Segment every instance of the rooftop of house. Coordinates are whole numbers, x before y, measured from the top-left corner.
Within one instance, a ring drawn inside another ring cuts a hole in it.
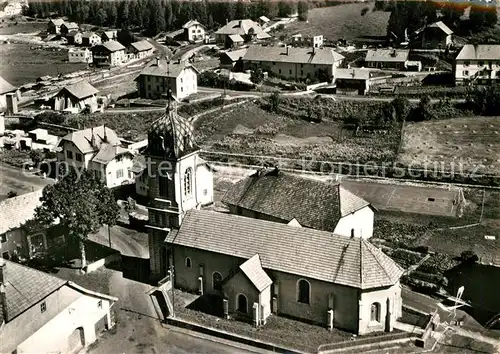
[[[370,71],[369,69],[359,68],[336,68],[335,73],[335,79],[341,79],[362,80],[369,80],[370,78]]]
[[[270,19],[268,17],[264,16],[260,16],[259,18],[262,22],[266,23],[270,21]]]
[[[2,77],[0,75],[0,94],[3,94],[15,91],[18,89],[12,85],[8,82]]]
[[[145,40],[140,40],[142,41],[135,42],[130,44],[133,48],[139,52],[143,51],[147,51],[155,48],[153,46],[149,41]]]
[[[114,38],[112,37],[116,37],[117,33],[117,30],[108,30],[103,32],[103,36],[104,36],[109,39]]]
[[[324,64],[329,65],[344,59],[345,57],[331,49],[323,48],[306,48],[282,47],[274,46],[276,47],[250,46],[243,58],[245,60],[259,61],[278,62],[312,64]]]
[[[453,34],[453,31],[445,24],[441,21],[439,21],[433,23],[418,30],[417,29],[417,33],[419,33],[427,29],[428,28],[439,29],[444,33],[447,35],[449,35]]]
[[[59,91],[57,95],[67,92],[74,97],[81,100],[94,95],[99,92],[98,90],[85,80],[83,80],[78,82],[64,87]]]
[[[190,64],[184,61],[172,62],[165,59],[154,59],[140,72],[139,76],[144,75],[157,76],[175,78],[179,76],[185,68],[192,68],[198,74],[199,74],[198,70]]]
[[[66,36],[67,37],[72,37],[76,36],[79,32],[78,30],[72,30],[68,32]]]
[[[455,60],[500,60],[500,44],[480,44],[476,45],[470,44],[466,44],[461,50]]]
[[[62,24],[68,29],[78,29],[79,27],[77,23],[73,22],[66,22]]]
[[[90,38],[92,36],[100,36],[96,33],[94,32],[90,32],[86,31],[88,32],[83,32],[82,34],[82,38]]]
[[[255,287],[260,293],[272,284],[272,280],[263,269],[261,263],[259,254],[256,254],[239,266],[239,268],[248,279]]]
[[[106,143],[100,145],[99,150],[92,160],[93,161],[101,164],[106,165],[117,157],[124,155],[128,155],[133,159],[133,154],[129,150],[118,145],[113,145]]]
[[[120,145],[121,143],[115,132],[111,129],[107,127],[103,126],[97,126],[99,127],[89,128],[73,132],[68,134],[61,139],[59,146],[61,146],[65,141],[69,141],[73,143],[82,153],[86,153],[95,152],[99,150],[102,144]]]
[[[365,61],[370,62],[370,61],[381,62],[404,62],[408,60],[409,54],[409,50],[401,49],[369,49],[366,54]]]
[[[203,210],[191,210],[186,213],[180,228],[169,233],[165,241],[172,244],[240,258],[244,261],[258,254],[263,268],[327,282],[362,289],[389,287],[397,283],[404,270],[389,257],[369,242],[360,238],[352,238],[335,235],[329,232],[291,226],[284,224],[234,215]]]
[[[59,18],[60,19],[51,19],[50,18],[49,23],[51,23],[56,26],[62,26],[60,25],[64,24],[64,20]]]
[[[258,39],[264,39],[272,37],[268,33],[264,32],[259,24],[249,19],[245,19],[243,20],[235,20],[231,21],[227,24],[215,32],[215,34],[228,35],[232,35],[236,34],[241,35],[245,35],[249,34],[249,33],[252,28],[254,33]]]
[[[111,52],[119,51],[120,50],[124,50],[125,48],[122,44],[116,41],[112,40],[105,42],[102,44],[101,45],[105,48]]]
[[[242,35],[236,34],[232,35],[230,35],[228,36],[230,40],[234,43],[240,43],[244,42],[244,39],[240,36]]]
[[[14,197],[6,199],[0,202],[0,221],[0,234],[3,234],[11,230],[19,228],[29,220],[33,219],[35,212],[35,208],[41,204],[40,199],[42,196],[43,189],[39,189],[39,190]]]
[[[187,29],[194,26],[198,25],[204,27],[200,22],[195,19],[196,20],[191,20],[185,23],[182,27],[182,28]]]
[[[233,61],[236,61],[242,58],[243,58],[247,51],[247,48],[231,51],[230,51],[223,53]]]
[[[370,205],[367,201],[355,195],[337,183],[329,183],[282,172],[278,169],[269,169],[260,171],[236,183],[227,191],[222,200],[223,204],[236,206],[280,219],[287,222],[296,219],[300,225],[305,227],[333,232],[339,220],[343,217]]]
[[[57,290],[66,285],[81,293],[117,302],[117,298],[91,291],[71,282],[52,275],[8,260],[0,259],[0,272],[2,272],[3,283],[7,301],[6,308],[0,306],[0,313],[7,323]],[[64,309],[68,304],[60,303],[60,310]]]

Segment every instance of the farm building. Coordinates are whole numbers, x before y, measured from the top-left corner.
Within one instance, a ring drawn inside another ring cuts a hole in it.
[[[151,64],[144,68],[136,79],[138,91],[141,98],[159,99],[170,90],[177,99],[182,99],[197,92],[197,78],[199,73],[197,69],[185,62],[180,61],[174,62],[170,62],[164,59],[156,58]]]
[[[17,111],[17,102],[20,98],[20,93],[19,89],[15,87],[0,76],[0,111],[3,112],[8,111],[6,112],[17,113],[13,110]]]
[[[154,49],[153,45],[146,40],[140,40],[142,41],[135,42],[130,44],[127,49],[128,53],[131,55],[132,59],[142,59],[149,56],[153,54],[154,50]]]
[[[38,353],[42,347],[44,352],[63,353],[75,353],[95,342],[101,331],[109,329],[115,325],[111,310],[117,298],[88,290],[70,281],[64,280],[55,276],[11,261],[0,259],[0,282],[2,302],[0,313],[2,325],[0,329],[0,353]]]
[[[365,95],[369,92],[370,86],[370,70],[362,68],[351,68],[347,69],[343,68],[337,68],[335,72],[335,76],[336,94],[354,94]]]
[[[86,81],[82,80],[74,84],[65,87],[58,92],[54,97],[54,110],[61,111],[72,111],[79,112],[89,107],[92,112],[97,109],[97,99],[96,95],[99,91]]]
[[[65,22],[61,25],[60,30],[60,32],[62,36],[66,36],[69,32],[74,31],[78,31],[79,29],[79,27],[77,23],[73,22]]]
[[[72,45],[73,44],[81,45],[82,43],[82,33],[77,30],[72,30],[66,34],[66,39],[68,44]]]
[[[297,35],[292,35],[292,44],[295,46],[307,46],[312,47],[319,48],[323,47],[324,39],[322,35],[312,36],[303,36],[300,34],[295,34]]]
[[[103,43],[109,41],[116,41],[118,32],[117,30],[107,30],[109,31],[105,31],[101,34],[101,38]]]
[[[248,49],[244,48],[243,49],[235,50],[221,53],[220,58],[220,67],[226,69],[237,71],[243,71],[243,64],[242,59],[245,55]]]
[[[134,176],[130,169],[132,168],[134,155],[131,151],[121,146],[120,140],[112,129],[104,126],[101,126],[73,132],[63,137],[59,143],[61,150],[58,154],[57,158],[59,162],[65,162],[72,166],[93,171],[95,175],[103,180],[108,188],[116,187],[125,184],[129,184],[134,182]]]
[[[409,57],[409,50],[399,49],[369,49],[366,54],[365,61],[366,65],[371,68],[380,68],[400,70],[404,70]]]
[[[334,76],[335,69],[340,66],[344,58],[342,55],[330,49],[311,48],[275,47],[250,46],[243,58],[244,68],[246,69],[261,68],[283,78],[296,80],[309,78],[319,79],[323,81],[330,81]]]
[[[270,21],[270,19],[268,17],[264,16],[260,16],[258,20],[258,23],[263,27],[261,28],[265,28],[268,24]]]
[[[81,41],[81,45],[88,47],[93,47],[101,44],[101,38],[97,33],[93,32],[85,32],[82,34]],[[75,37],[75,41],[76,43],[76,39]]]
[[[500,82],[500,44],[481,44],[477,45],[467,44],[461,50],[457,56],[454,63],[454,71],[456,84],[472,83],[489,84]]]
[[[50,19],[47,25],[47,32],[51,34],[60,34],[61,32],[61,27],[64,23],[64,20],[62,19]]]
[[[93,57],[93,62],[98,66],[117,66],[122,64],[126,60],[125,55],[125,47],[118,42],[111,40],[95,46],[91,49]]]
[[[374,209],[369,202],[355,195],[339,184],[332,185],[322,182],[285,173],[276,168],[260,171],[236,183],[223,197],[222,202],[229,207],[229,213],[260,219],[289,224],[291,221],[303,227],[332,232],[338,235],[349,237],[369,238],[373,235]],[[298,205],[296,200],[302,200]]]
[[[235,35],[231,35],[227,37],[227,47],[230,48],[235,49],[243,45],[244,44],[244,40],[240,35],[236,34]]]
[[[257,40],[263,40],[271,38],[269,34],[263,31],[263,30],[259,24],[249,19],[243,20],[235,20],[231,21],[221,28],[214,33],[215,35],[216,42],[220,43],[224,43],[226,48],[230,48],[231,44],[229,40],[229,36],[235,35],[239,35],[243,38],[245,42]]]
[[[431,49],[445,48],[449,47],[452,43],[452,37],[453,31],[441,21],[437,21],[417,31],[417,36],[419,36],[421,40],[421,44],[422,48]]]
[[[74,48],[70,48],[68,52],[68,59],[70,63],[81,63],[79,62],[88,63],[92,63],[92,52],[87,48],[78,49]]]
[[[185,41],[186,40],[192,42],[196,42],[203,41],[205,37],[206,30],[204,26],[199,22],[195,19],[196,20],[191,20],[182,26]]]

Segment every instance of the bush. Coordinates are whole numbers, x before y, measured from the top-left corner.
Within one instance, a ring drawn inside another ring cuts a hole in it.
[[[463,262],[472,263],[476,263],[479,259],[479,257],[471,250],[466,250],[461,253],[460,258]]]
[[[7,198],[12,198],[17,196],[19,194],[15,191],[12,191],[12,190],[7,193]]]
[[[39,114],[34,117],[36,123],[37,122],[42,122],[59,125],[63,124],[65,121],[65,116],[61,114],[54,112],[44,112],[40,114]]]
[[[45,156],[44,152],[41,150],[37,149],[35,150],[31,150],[29,154],[31,160],[32,160],[35,167],[39,167],[37,166],[44,160]]]
[[[274,112],[278,112],[280,103],[280,96],[279,92],[276,92],[272,93],[270,98],[271,106],[271,110]]]
[[[369,10],[369,8],[368,7],[364,7],[361,11],[361,16],[364,16]]]

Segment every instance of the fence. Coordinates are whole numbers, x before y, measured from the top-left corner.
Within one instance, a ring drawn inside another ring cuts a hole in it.
[[[379,335],[370,337],[335,343],[326,344],[318,346],[318,352],[334,351],[335,350],[345,349],[374,344],[382,344],[385,342],[410,339],[416,335],[408,332],[401,332],[399,333],[390,334],[384,335]]]

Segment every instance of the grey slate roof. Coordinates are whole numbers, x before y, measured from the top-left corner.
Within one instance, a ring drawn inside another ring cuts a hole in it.
[[[62,89],[59,91],[58,95],[64,91],[66,91],[70,93],[70,94],[78,99],[83,99],[91,96],[99,92],[98,90],[85,80],[83,80],[76,83],[66,86]]]
[[[66,36],[67,37],[72,37],[77,36],[75,35],[79,33],[79,31],[77,30],[72,30],[68,32]]]
[[[263,269],[261,263],[259,255],[256,254],[239,266],[240,269],[255,287],[260,293],[272,284],[272,280]]]
[[[3,94],[11,92],[16,91],[16,87],[15,87],[8,82],[2,77],[0,75],[0,94]]]
[[[27,221],[33,219],[35,208],[41,204],[40,201],[43,189],[39,189],[39,190],[14,197],[6,199],[0,202],[0,235],[10,230],[19,228],[22,225]]]
[[[79,27],[77,23],[73,22],[66,22],[63,25],[69,30],[76,29],[80,28]]]
[[[476,45],[470,44],[466,44],[461,50],[456,58],[458,60],[500,60],[500,44],[480,44]]]
[[[101,164],[106,165],[118,156],[128,154],[133,158],[133,154],[129,150],[117,145],[113,145],[106,143],[100,145],[99,150],[92,160],[93,161]]]
[[[123,45],[116,41],[112,40],[111,40],[102,44],[102,46],[109,50],[111,52],[119,51],[120,50],[124,50],[125,48]]]
[[[120,145],[120,141],[115,132],[111,129],[107,127],[101,126],[97,126],[99,127],[89,128],[73,132],[68,134],[61,139],[59,146],[61,146],[65,141],[69,141],[73,142],[82,153],[87,153],[97,151],[103,143],[114,145]],[[92,135],[94,136],[94,146],[91,145]]]
[[[7,310],[6,320],[9,321],[20,314],[52,293],[65,285],[66,281],[57,277],[48,274],[7,260],[0,260],[0,262],[5,262],[4,271],[5,288],[7,301]]]
[[[204,27],[201,23],[196,20],[191,20],[187,22],[182,26],[182,28],[187,29],[193,26],[198,25]]]
[[[428,28],[436,28],[440,29],[447,35],[453,34],[453,31],[441,21],[437,21],[439,22],[435,22],[428,26]]]
[[[237,34],[233,34],[235,35],[230,35],[228,36],[230,40],[234,43],[239,43],[244,42],[244,39],[240,36],[242,35]]]
[[[169,62],[164,59],[160,59],[158,66],[156,63],[156,58],[150,62],[150,64],[143,69],[138,76],[145,75],[168,77],[175,78],[179,76],[183,70],[187,68],[191,68],[197,72],[195,73],[199,73],[197,69],[193,66],[186,62],[182,61],[180,63],[176,62]]]
[[[60,25],[64,24],[64,20],[62,19],[51,19],[49,22],[53,23],[55,26],[62,26]]]
[[[259,24],[249,19],[245,19],[243,20],[235,20],[231,21],[227,24],[215,32],[215,34],[230,35],[238,34],[239,35],[247,35],[252,27],[257,38],[258,39],[264,39],[272,37],[268,33],[264,32]]]
[[[131,43],[131,46],[137,50],[138,52],[150,50],[154,48],[147,40],[142,40],[137,42]]]
[[[353,194],[339,184],[333,184],[285,173],[276,169],[260,171],[236,183],[232,188],[227,191],[222,200],[224,204],[237,206],[277,218],[288,222],[295,218],[304,227],[333,232],[340,218],[369,205],[367,201]]]
[[[165,241],[172,244],[245,259],[258,254],[265,270],[272,270],[361,289],[368,289],[391,286],[398,281],[404,270],[380,250],[364,239],[339,236],[328,232],[285,225],[280,223],[203,210],[190,210],[186,214],[179,230],[171,231]]]
[[[331,49],[323,48],[317,48],[313,50],[312,48],[302,48],[288,47],[288,56],[287,53],[287,48],[275,46],[276,47],[250,46],[242,60],[256,61],[277,62],[312,64],[322,64],[333,65],[334,63],[344,59],[345,57]]]
[[[372,61],[377,62],[404,62],[408,60],[409,54],[409,50],[399,49],[369,49],[366,54],[365,61],[370,62]]]
[[[237,61],[245,55],[247,51],[247,48],[243,48],[243,49],[236,50],[234,51],[230,51],[223,53],[233,61]]]
[[[93,32],[86,32],[82,33],[82,38],[89,38],[94,35],[99,36],[97,33]]]
[[[363,80],[369,80],[370,78],[370,71],[369,69],[361,68],[336,68],[335,71],[335,79],[342,79]]]

